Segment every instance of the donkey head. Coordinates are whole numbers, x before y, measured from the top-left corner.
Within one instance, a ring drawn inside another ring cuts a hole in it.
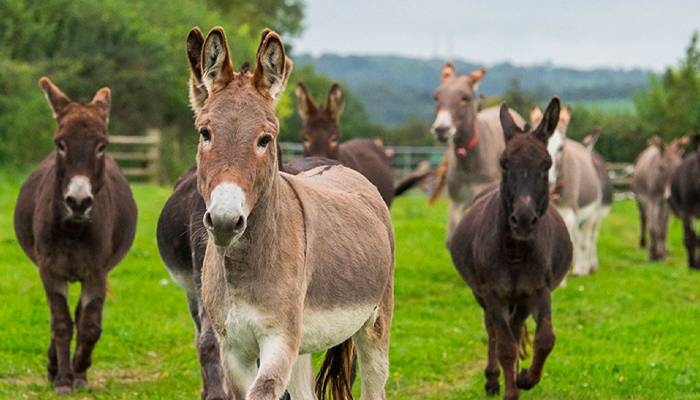
[[[58,189],[62,197],[63,205],[61,209],[63,219],[78,223],[90,221],[93,199],[103,185],[105,172],[105,150],[108,143],[107,131],[111,104],[111,91],[106,87],[99,90],[90,103],[80,103],[71,101],[59,88],[46,77],[39,79],[39,86],[43,90],[51,108],[58,127],[53,137],[56,147],[56,168]]]
[[[549,104],[537,128],[528,133],[520,129],[513,120],[506,105],[501,106],[500,119],[506,142],[506,147],[501,157],[500,162],[502,169],[501,196],[505,213],[511,233],[516,240],[528,240],[538,219],[545,213],[548,206],[549,198],[548,172],[552,164],[552,160],[547,150],[547,142],[556,129],[559,118],[560,106],[558,98],[553,98]]]
[[[672,174],[681,163],[686,148],[690,141],[690,136],[683,136],[672,140],[670,144],[665,144],[659,136],[654,136],[648,140],[648,145],[656,147],[660,156],[660,160],[657,171],[655,171],[656,175],[653,180],[656,190],[663,191],[670,197],[670,182]]]
[[[247,218],[260,200],[269,194],[277,168],[277,139],[279,123],[275,115],[275,106],[283,91],[292,69],[292,61],[286,57],[282,41],[276,33],[267,29],[263,31],[253,72],[249,72],[245,66],[240,72],[234,72],[225,33],[221,27],[216,27],[210,32],[205,41],[197,28],[193,29],[188,38],[188,52],[192,71],[191,92],[196,94],[191,98],[196,114],[195,126],[200,136],[197,154],[197,167],[198,189],[208,207],[203,222],[215,244],[220,247],[227,247],[240,238],[247,226]],[[198,59],[195,52],[190,49],[202,49]]]
[[[304,143],[304,156],[313,156],[337,159],[339,139],[341,133],[339,127],[340,117],[343,110],[343,94],[339,85],[335,83],[330,87],[325,104],[320,107],[317,106],[303,83],[299,82],[295,92],[298,112],[303,121],[302,132]]]
[[[478,112],[479,100],[475,90],[487,71],[483,68],[468,75],[458,76],[452,63],[447,63],[442,70],[440,84],[434,95],[436,110],[436,118],[430,130],[440,142],[444,142],[454,139],[458,132],[463,133],[469,132]],[[460,138],[465,141],[471,138]]]

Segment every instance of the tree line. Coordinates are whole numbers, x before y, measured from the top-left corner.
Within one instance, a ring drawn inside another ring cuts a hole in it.
[[[197,25],[206,30],[221,23],[228,32],[235,66],[254,59],[260,32],[264,27],[272,27],[282,34],[292,52],[294,40],[303,30],[304,5],[302,0],[261,0],[253,3],[240,0],[150,0],[146,2],[126,2],[119,0],[5,0],[0,3],[0,167],[26,168],[40,160],[54,148],[50,138],[55,124],[36,82],[41,75],[48,75],[75,100],[87,100],[100,86],[109,86],[114,92],[110,132],[114,134],[140,134],[149,128],[158,127],[163,131],[162,162],[162,180],[171,181],[192,164],[197,137],[193,129],[193,115],[188,105],[187,92],[188,69],[185,53],[185,37],[190,28]],[[575,106],[570,131],[576,139],[595,129],[603,131],[597,148],[607,159],[630,162],[642,148],[647,137],[657,133],[667,139],[699,130],[700,126],[700,57],[695,33],[682,60],[659,76],[650,75],[648,88],[635,94],[633,110],[612,110],[602,106]],[[341,125],[345,137],[380,137],[389,145],[432,145],[433,140],[428,132],[431,121],[424,118],[410,118],[401,125],[389,127],[374,123],[359,97],[342,82],[346,103]],[[298,141],[301,122],[294,109],[294,85],[302,79],[316,99],[323,100],[332,80],[309,65],[297,65],[279,108],[281,140]],[[530,106],[547,100],[541,92],[525,90],[514,80],[501,97],[488,99],[489,103],[505,100],[526,117]]]

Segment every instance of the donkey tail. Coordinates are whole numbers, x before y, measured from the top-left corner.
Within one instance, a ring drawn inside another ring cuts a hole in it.
[[[395,185],[394,196],[396,197],[401,195],[415,186],[434,173],[428,164],[421,164],[416,170],[398,182],[396,186]]]
[[[352,386],[354,375],[354,362],[355,352],[352,338],[350,338],[340,344],[327,350],[326,354],[315,383],[315,390],[318,400],[325,400],[329,398],[333,400],[352,400]],[[328,392],[330,397],[326,396]]]
[[[447,169],[446,156],[437,169],[436,174],[436,184],[432,192],[428,201],[429,206],[434,205],[446,185],[447,179]]]
[[[525,360],[528,356],[528,348],[532,347],[532,342],[528,332],[527,325],[523,323],[522,330],[521,340],[520,347],[520,353],[519,355],[521,360]]]

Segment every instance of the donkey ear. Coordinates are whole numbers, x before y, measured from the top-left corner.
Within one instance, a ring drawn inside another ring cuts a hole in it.
[[[500,120],[506,142],[512,139],[514,136],[523,132],[514,121],[509,109],[507,105],[503,103],[500,109]]]
[[[326,103],[326,108],[330,113],[333,118],[337,121],[339,120],[344,108],[344,101],[342,89],[338,83],[333,83],[331,87],[327,96]]]
[[[535,137],[546,144],[551,136],[557,128],[559,120],[560,108],[560,102],[558,98],[554,96],[545,110],[542,121],[532,133]]]
[[[582,141],[584,145],[589,151],[593,151],[595,145],[600,137],[601,133],[600,129],[595,129],[585,137]]]
[[[483,79],[487,72],[487,70],[483,67],[482,66],[479,70],[475,71],[468,75],[468,78],[471,84],[472,88],[472,90],[477,90],[481,80]]]
[[[538,105],[534,105],[530,110],[530,122],[531,126],[538,126],[542,120],[543,116],[542,112]]]
[[[222,89],[233,79],[234,74],[225,32],[222,27],[215,27],[209,33],[204,43],[201,58],[201,79],[209,93]]]
[[[189,95],[190,105],[196,114],[200,112],[208,95],[206,88],[202,80],[202,50],[204,43],[204,36],[199,27],[193,27],[188,35],[187,42],[187,53],[191,74],[189,84]]]
[[[456,74],[455,68],[453,64],[449,62],[447,63],[446,63],[441,72],[440,77],[440,81],[441,83],[450,78],[454,77]]]
[[[38,83],[40,87],[44,92],[48,102],[51,108],[55,119],[59,119],[66,107],[72,102],[50,79],[44,76],[39,79]]]
[[[91,101],[90,105],[91,104],[97,107],[101,115],[107,124],[109,123],[110,112],[111,108],[111,90],[107,87],[103,87],[97,92]]]
[[[560,111],[558,127],[559,127],[561,132],[564,134],[570,122],[572,113],[572,109],[570,105],[568,105],[565,107]]]
[[[282,41],[278,34],[270,30],[265,30],[258,50],[256,64],[253,77],[253,81],[256,88],[264,95],[268,96],[276,103],[284,89],[292,69],[292,61],[286,57]]]
[[[316,111],[317,107],[313,99],[309,94],[305,86],[302,82],[298,82],[295,92],[297,109],[300,116],[302,120],[306,121],[312,113]]]

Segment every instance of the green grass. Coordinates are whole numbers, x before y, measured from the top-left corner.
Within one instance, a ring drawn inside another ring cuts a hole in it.
[[[670,259],[665,263],[647,263],[645,253],[636,247],[638,223],[632,202],[620,202],[604,224],[600,242],[601,270],[593,276],[569,280],[568,286],[557,290],[554,296],[554,322],[558,342],[547,363],[542,383],[530,392],[521,394],[526,399],[700,399],[700,274],[687,270],[678,221],[671,222]],[[451,264],[443,243],[446,218],[445,203],[429,209],[421,196],[397,199],[393,212],[397,238],[396,305],[392,337],[390,380],[388,386],[388,399],[447,399],[484,398],[482,371],[485,365],[486,335],[482,325],[482,313]],[[110,276],[110,294],[106,303],[103,336],[95,351],[89,390],[74,394],[73,399],[193,399],[199,396],[200,381],[193,340],[193,326],[189,317],[183,292],[171,282],[159,258],[155,238],[155,222],[170,189],[138,184],[133,189],[139,205],[139,223],[136,242],[127,258]],[[45,352],[49,338],[48,312],[37,273],[13,239],[12,213],[20,179],[0,174],[0,384],[0,399],[54,399],[45,377]],[[75,305],[76,285],[70,294]]]

